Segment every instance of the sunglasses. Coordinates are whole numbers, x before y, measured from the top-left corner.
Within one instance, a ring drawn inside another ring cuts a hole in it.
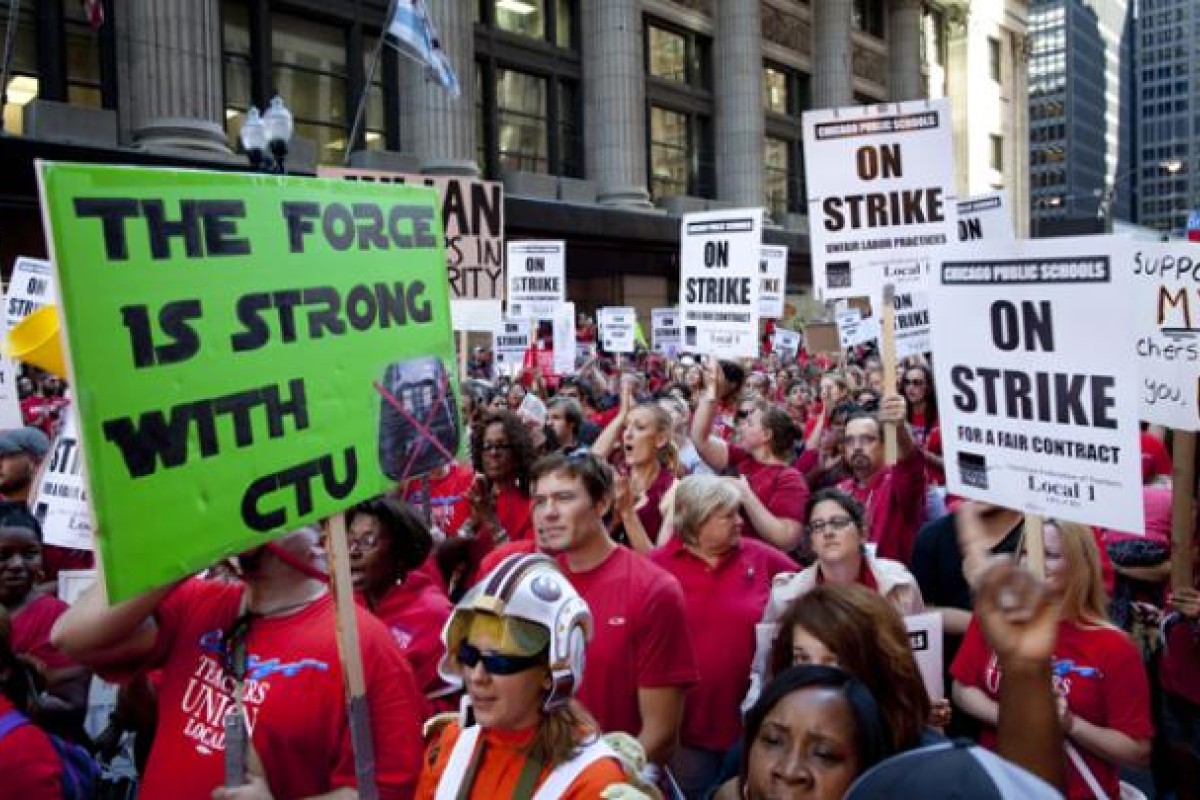
[[[486,442],[481,445],[481,449],[483,452],[504,451],[512,449],[513,445],[506,443]]]
[[[495,653],[486,654],[464,640],[459,646],[457,653],[457,661],[466,668],[474,668],[477,664],[482,663],[485,671],[494,676],[508,676],[515,675],[546,663],[546,656],[545,652],[530,656],[520,656]]]

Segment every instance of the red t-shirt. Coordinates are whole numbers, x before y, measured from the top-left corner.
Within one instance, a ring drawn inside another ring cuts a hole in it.
[[[68,609],[68,605],[53,595],[43,595],[30,603],[12,617],[12,649],[14,653],[31,655],[51,670],[75,666],[73,661],[54,647],[50,641],[50,632],[56,620]]]
[[[688,690],[681,736],[683,745],[717,751],[725,751],[737,741],[741,733],[740,702],[746,693],[755,649],[755,626],[760,620],[770,594],[772,580],[778,573],[795,571],[799,568],[790,558],[768,544],[746,537],[714,567],[695,555],[675,536],[671,541],[651,553],[650,559],[675,577],[682,587],[686,600],[687,624],[699,670],[699,682]]]
[[[1186,618],[1168,627],[1166,641],[1160,662],[1160,680],[1163,690],[1184,698],[1194,704],[1200,704],[1200,634],[1192,623]]]
[[[422,571],[413,571],[386,593],[373,613],[384,623],[409,661],[418,685],[427,697],[440,694],[447,688],[436,669],[446,650],[440,635],[453,607],[443,590]]]
[[[342,669],[335,638],[335,611],[332,597],[328,595],[294,613],[252,621],[247,640],[248,661],[245,700],[254,745],[263,763],[273,795],[280,798],[302,798],[356,785]],[[207,800],[224,779],[224,714],[231,705],[230,682],[222,669],[222,636],[239,614],[243,585],[192,580],[179,586],[156,610],[159,632],[154,654],[141,668],[163,668],[158,694],[158,727],[139,796],[143,800]],[[410,667],[388,630],[365,609],[356,609],[380,798],[410,798],[415,788],[422,759],[422,725],[426,708]]]
[[[1054,653],[1054,685],[1056,693],[1066,698],[1070,710],[1074,715],[1095,725],[1117,730],[1135,739],[1150,739],[1154,733],[1151,721],[1148,680],[1138,649],[1125,633],[1115,628],[1084,628],[1064,620],[1059,627]],[[952,677],[961,684],[979,689],[994,701],[999,698],[1000,672],[996,658],[989,648],[976,620],[972,619],[951,669]],[[1076,747],[1109,797],[1120,797],[1117,767],[1082,748]],[[1067,761],[1067,797],[1071,800],[1093,797],[1083,776]],[[995,729],[985,728],[980,741],[985,747],[996,749]]]
[[[496,513],[501,525],[507,533],[509,541],[516,541],[533,538],[533,529],[531,517],[531,502],[529,496],[520,492],[514,485],[500,487],[496,499]]]
[[[0,783],[4,788],[4,796],[24,800],[62,800],[62,769],[60,760],[47,734],[35,725],[27,723],[16,727],[0,740]],[[0,719],[15,710],[15,706],[4,696],[0,694]]]
[[[909,564],[916,536],[923,522],[925,507],[925,460],[920,450],[915,447],[908,456],[897,461],[894,466],[881,468],[865,486],[859,486],[852,477],[839,483],[838,488],[850,494],[862,504],[866,512],[869,528],[869,541],[877,544],[877,556]]]
[[[430,492],[430,508],[432,516],[433,526],[448,536],[456,535],[462,524],[469,518],[470,512],[469,494],[475,478],[475,472],[471,466],[453,461],[448,472],[440,477],[430,476],[429,480]],[[419,513],[423,513],[423,481],[417,480],[409,483],[404,495],[406,501],[410,503]]]
[[[591,609],[596,634],[587,648],[586,672],[578,697],[606,732],[622,731],[637,736],[642,726],[637,694],[638,688],[687,687],[697,682],[698,674],[686,620],[684,596],[677,579],[649,560],[625,547],[617,547],[601,565],[587,572],[571,572],[565,556],[559,556],[558,564]]]
[[[768,510],[777,517],[803,523],[804,511],[810,494],[807,482],[799,471],[789,465],[767,464],[759,462],[747,451],[736,445],[728,445],[728,462],[734,473],[745,477],[754,493]],[[743,512],[746,529],[761,537]]]
[[[1171,476],[1173,472],[1172,460],[1163,442],[1148,431],[1142,431],[1140,435],[1142,466],[1142,474],[1144,482],[1158,476]]]
[[[663,523],[663,514],[660,508],[663,498],[675,483],[675,476],[667,469],[661,467],[655,479],[641,497],[637,499],[636,513],[643,528],[652,545],[656,542]],[[623,525],[618,517],[613,533],[615,537],[619,531],[624,536]]]

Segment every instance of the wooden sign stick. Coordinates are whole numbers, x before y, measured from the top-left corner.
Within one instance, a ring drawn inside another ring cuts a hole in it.
[[[375,778],[375,761],[364,675],[350,571],[345,514],[340,512],[328,519],[328,534],[330,573],[336,605],[337,639],[347,689],[349,724],[354,754],[359,799],[364,800],[377,800],[378,794]]]
[[[895,352],[894,315],[894,287],[890,284],[886,284],[883,289],[882,306],[880,317],[880,354],[882,363],[884,392],[889,393],[897,391],[897,368]],[[898,455],[897,431],[895,425],[884,425],[884,463],[890,466],[896,463]]]
[[[1195,467],[1196,433],[1192,431],[1175,430],[1173,434],[1173,460],[1174,464],[1172,514],[1172,550],[1171,585],[1174,590],[1193,587],[1192,560],[1192,539],[1194,535]]]
[[[1024,521],[1024,533],[1025,551],[1029,568],[1033,575],[1040,580],[1045,580],[1044,518],[1040,515],[1026,514]]]
[[[466,380],[468,376],[468,331],[458,331],[458,347],[460,380]]]

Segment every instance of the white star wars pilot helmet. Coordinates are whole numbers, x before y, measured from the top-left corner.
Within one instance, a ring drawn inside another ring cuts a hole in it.
[[[446,652],[439,666],[440,676],[452,685],[462,686],[463,680],[458,656],[460,646],[474,630],[487,630],[499,645],[497,650],[505,655],[528,658],[546,652],[553,685],[543,704],[544,709],[549,711],[564,704],[578,691],[583,679],[586,646],[593,633],[592,617],[587,604],[550,558],[541,554],[521,554],[508,557],[470,589],[453,610],[442,633]]]

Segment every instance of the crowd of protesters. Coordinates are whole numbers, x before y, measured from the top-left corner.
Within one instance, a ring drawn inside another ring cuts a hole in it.
[[[880,360],[862,348],[838,362],[804,353],[785,359],[767,349],[760,358],[739,362],[593,352],[571,376],[542,375],[533,358],[513,375],[494,375],[489,353],[473,351],[461,388],[466,456],[345,514],[378,796],[386,798],[715,797],[719,798],[1042,797],[1200,797],[1200,591],[1170,588],[1170,508],[1173,488],[1167,449],[1153,430],[1142,434],[1147,531],[1096,530],[1054,519],[1045,521],[1045,581],[1022,568],[1023,515],[946,495],[933,371],[923,358],[901,363],[896,386],[886,384]],[[30,800],[73,797],[80,752],[103,762],[115,738],[137,740],[137,797],[174,799],[356,798],[357,775],[322,527],[304,527],[179,583],[113,606],[99,584],[70,607],[55,597],[58,570],[86,565],[90,555],[45,545],[30,490],[64,414],[63,382],[50,378],[22,386],[26,427],[0,432],[0,792]],[[942,616],[946,685],[929,692],[910,648],[903,617],[932,610]],[[82,726],[92,673],[123,685],[107,731],[91,737]],[[242,734],[251,740],[242,785],[227,787],[225,750]],[[897,459],[886,464],[884,442],[894,431]]]

